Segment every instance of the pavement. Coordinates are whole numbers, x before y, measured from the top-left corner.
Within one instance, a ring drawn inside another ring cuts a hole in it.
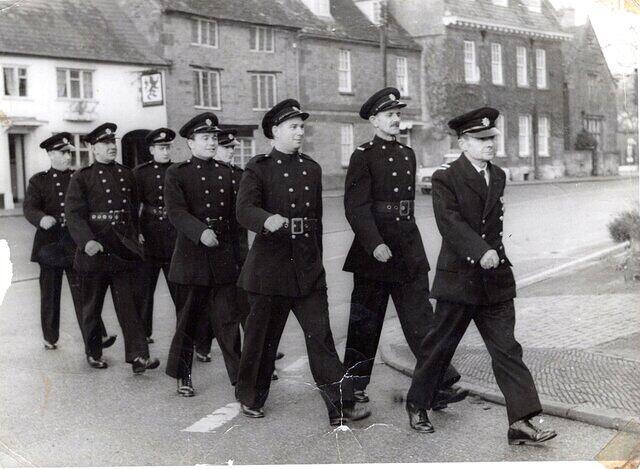
[[[593,260],[540,282],[519,289],[516,301],[516,337],[523,347],[525,361],[532,373],[546,414],[568,418],[603,427],[640,433],[640,292],[640,282],[624,282],[622,270],[618,267],[624,254]],[[457,349],[453,362],[462,376],[460,385],[486,400],[502,404],[504,400],[493,376],[490,357],[473,322]],[[397,318],[387,321],[380,358],[387,364],[411,377],[416,361],[405,340]]]

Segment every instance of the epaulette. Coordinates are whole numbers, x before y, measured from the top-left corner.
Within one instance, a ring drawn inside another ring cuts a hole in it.
[[[231,164],[231,168],[236,171],[243,172],[244,170],[243,168],[237,165]]]
[[[441,170],[446,170],[450,168],[450,164],[448,163],[442,163],[436,170],[436,171]]]
[[[299,156],[311,162],[319,165],[312,157],[303,153],[299,153]]]
[[[368,141],[370,142],[366,142],[358,146],[356,149],[360,151],[365,151],[369,149],[373,146],[373,141]]]
[[[145,167],[150,165],[153,161],[154,160],[150,160],[142,163],[138,165],[133,169],[134,171],[139,170]]]
[[[93,165],[90,165],[83,167],[78,170],[78,172],[86,171],[87,170],[93,167]]]
[[[178,167],[182,167],[187,165],[191,163],[191,158],[188,159],[178,163],[176,163],[177,168]]]
[[[260,162],[262,161],[266,161],[269,157],[271,155],[267,154],[257,154],[259,155],[255,155],[250,161]]]

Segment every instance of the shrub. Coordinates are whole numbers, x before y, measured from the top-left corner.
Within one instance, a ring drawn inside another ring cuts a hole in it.
[[[615,242],[620,242],[629,241],[632,239],[640,241],[640,213],[636,210],[631,210],[619,213],[608,225],[608,229],[611,237]]]

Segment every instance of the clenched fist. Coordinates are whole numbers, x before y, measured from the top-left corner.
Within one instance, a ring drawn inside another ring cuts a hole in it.
[[[497,251],[492,249],[488,251],[484,254],[480,260],[480,264],[483,269],[495,268],[499,266],[499,257]]]
[[[98,242],[94,240],[91,240],[86,243],[84,250],[87,255],[92,256],[93,256],[99,252],[103,252],[104,250],[103,246]]]
[[[373,253],[373,256],[379,261],[385,263],[392,257],[392,254],[390,248],[385,244],[381,244],[376,247]]]
[[[54,217],[47,215],[46,215],[41,218],[40,223],[40,227],[44,229],[44,230],[48,230],[49,229],[57,223],[56,219]]]
[[[208,247],[215,247],[219,245],[219,243],[216,236],[214,231],[210,229],[205,229],[207,230],[204,230],[200,238],[201,243]]]
[[[275,214],[266,219],[264,226],[268,231],[273,233],[278,230],[283,226],[288,227],[289,220],[286,218],[278,214]]]

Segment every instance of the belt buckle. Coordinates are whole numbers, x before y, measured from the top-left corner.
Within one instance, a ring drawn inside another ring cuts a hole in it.
[[[412,200],[401,200],[399,204],[399,212],[400,216],[406,216],[410,215],[411,204]]]
[[[295,235],[304,233],[304,222],[303,218],[292,218],[291,221],[291,233]]]

